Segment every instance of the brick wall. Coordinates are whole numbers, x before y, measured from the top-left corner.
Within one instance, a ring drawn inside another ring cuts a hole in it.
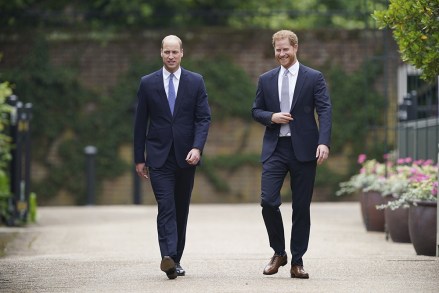
[[[78,64],[80,72],[79,77],[82,84],[88,88],[105,92],[117,81],[118,77],[126,71],[135,56],[149,60],[156,60],[160,58],[160,46],[162,38],[169,34],[176,34],[183,40],[185,57],[215,58],[217,54],[230,56],[235,63],[242,67],[256,84],[259,75],[277,65],[273,57],[273,49],[271,43],[272,31],[256,30],[238,31],[223,29],[202,29],[189,31],[151,31],[123,33],[109,38],[105,41],[97,40],[91,36],[83,33],[49,34],[50,46],[50,58],[55,65]],[[380,31],[357,31],[318,30],[314,31],[296,31],[299,38],[299,61],[320,70],[327,64],[336,64],[350,72],[356,71],[365,59],[380,56],[386,40],[390,54],[387,64],[388,84],[381,83],[374,85],[383,92],[387,91],[392,98],[391,106],[396,98],[396,69],[399,59],[394,43],[389,35],[383,38]],[[244,167],[232,173],[223,172],[221,176],[231,185],[231,192],[224,194],[216,192],[204,176],[198,171],[193,194],[193,202],[255,202],[259,200],[260,174],[260,167]],[[248,128],[250,135],[249,143],[245,147],[247,152],[260,153],[263,127],[254,122],[248,122],[237,120],[230,120],[212,124],[205,152],[210,155],[233,153],[244,130]],[[104,191],[98,199],[99,204],[126,204],[132,202],[132,174],[128,173],[115,180],[104,182]],[[0,50],[5,58],[0,64],[0,69],[14,66],[25,56],[30,46],[30,38],[25,35],[1,35]],[[142,186],[143,199],[145,203],[153,203],[154,199],[150,185],[143,181]],[[333,168],[343,172],[343,157],[333,158],[327,162]],[[60,196],[45,204],[51,205],[69,203],[64,192],[60,192]],[[34,164],[33,176],[37,178],[45,175],[48,171]],[[131,146],[125,146],[121,151],[121,156],[130,162],[131,158]],[[328,194],[316,194],[315,198],[327,199]],[[390,108],[389,115],[394,114]]]

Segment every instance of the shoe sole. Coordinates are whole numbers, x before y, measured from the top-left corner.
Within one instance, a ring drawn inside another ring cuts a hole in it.
[[[266,273],[264,270],[263,273],[265,275],[272,275],[278,273],[278,268],[276,271],[271,273]],[[284,266],[288,263],[287,259],[285,262],[280,264],[280,266]]]
[[[169,279],[173,279],[177,278],[177,274],[175,266],[176,266],[174,260],[173,262],[172,258],[168,257],[165,256],[162,261],[160,267],[161,270],[166,273],[166,274]]]
[[[296,278],[305,279],[309,279],[309,275],[303,276],[297,276],[293,274],[291,274],[291,278]]]

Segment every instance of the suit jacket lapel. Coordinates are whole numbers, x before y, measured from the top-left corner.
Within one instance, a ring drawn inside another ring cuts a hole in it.
[[[163,77],[163,73],[162,69],[156,72],[155,76],[157,88],[156,89],[161,99],[162,100],[166,101],[166,104],[168,104],[166,93],[164,85]]]
[[[269,102],[276,106],[275,107],[274,111],[276,112],[280,112],[281,111],[280,106],[279,91],[278,84],[278,80],[280,71],[280,67],[276,70],[275,70],[270,78],[271,79],[269,83],[269,84],[274,86],[274,89],[268,92],[272,93],[272,96],[269,98],[273,100]]]
[[[292,105],[290,111],[291,112],[296,104],[298,99],[300,98],[300,93],[304,83],[306,79],[306,74],[307,72],[305,68],[301,65],[300,64],[296,82],[295,91],[294,89],[293,100]]]

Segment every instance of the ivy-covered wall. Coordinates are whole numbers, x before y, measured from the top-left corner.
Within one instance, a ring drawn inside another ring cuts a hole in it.
[[[272,31],[234,31],[217,29],[193,31],[155,31],[133,32],[111,36],[90,35],[85,32],[46,32],[30,36],[23,34],[1,35],[0,51],[4,55],[0,68],[5,74],[1,76],[15,84],[14,92],[23,100],[33,102],[35,115],[32,122],[33,156],[33,188],[38,194],[40,204],[83,204],[85,200],[85,158],[83,149],[87,145],[94,145],[98,147],[97,164],[98,193],[96,201],[100,204],[117,204],[132,203],[133,183],[131,141],[133,110],[138,83],[141,76],[161,67],[159,52],[161,39],[168,34],[178,34],[184,41],[184,54],[182,66],[200,72],[205,79],[213,116],[212,125],[204,154],[203,166],[199,168],[193,195],[193,202],[257,202],[259,198],[260,165],[258,161],[264,127],[251,120],[250,111],[259,75],[277,65],[274,60],[271,42]],[[383,96],[384,91],[380,79],[384,73],[383,62],[376,58],[383,46],[378,32],[370,31],[346,32],[344,31],[299,31],[299,61],[323,71],[329,84],[334,110],[333,143],[330,160],[318,168],[316,199],[330,200],[338,182],[349,175],[356,153],[367,151],[379,153],[385,148],[380,144],[384,135],[380,130],[386,121],[389,103]],[[148,182],[142,182],[143,201],[147,203],[155,202]],[[372,134],[378,137],[372,144],[368,143]],[[395,68],[396,59],[389,66]],[[288,187],[284,193],[288,199]]]

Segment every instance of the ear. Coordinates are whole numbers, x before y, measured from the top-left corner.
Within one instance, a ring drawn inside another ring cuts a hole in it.
[[[160,51],[160,55],[163,59],[163,49],[161,49]]]
[[[183,57],[183,49],[181,49],[181,57]]]

